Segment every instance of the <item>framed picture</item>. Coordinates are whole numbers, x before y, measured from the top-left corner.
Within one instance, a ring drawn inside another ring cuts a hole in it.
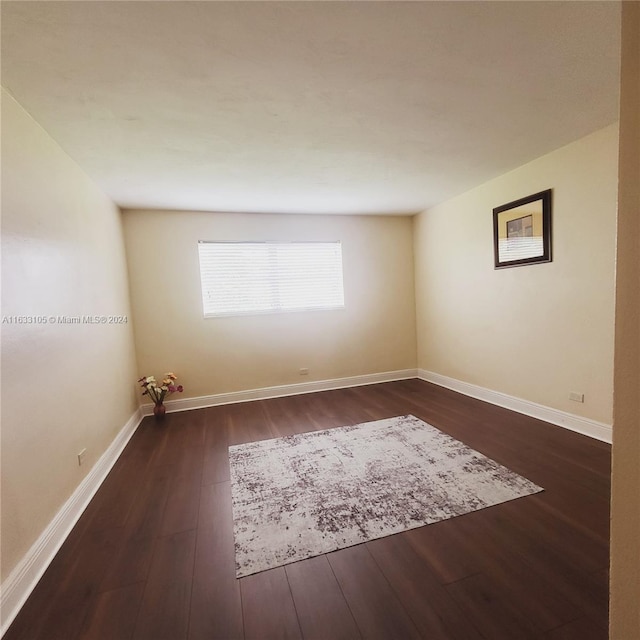
[[[496,269],[551,261],[551,188],[506,204],[493,209],[494,243],[494,265]]]

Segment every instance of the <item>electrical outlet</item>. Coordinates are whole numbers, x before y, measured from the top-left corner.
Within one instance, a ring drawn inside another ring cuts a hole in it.
[[[584,394],[576,392],[570,392],[569,395],[569,399],[576,402],[583,403],[584,401]]]
[[[309,369],[307,368],[300,368],[299,373],[301,375],[308,375],[309,373]]]
[[[87,449],[85,448],[84,448],[77,454],[78,464],[80,467],[83,464]]]

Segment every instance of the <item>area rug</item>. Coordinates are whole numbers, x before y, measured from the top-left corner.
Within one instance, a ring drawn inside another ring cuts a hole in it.
[[[237,577],[242,577],[268,569],[422,526],[541,491],[540,487],[415,417],[408,415],[361,424],[290,436],[229,447]]]

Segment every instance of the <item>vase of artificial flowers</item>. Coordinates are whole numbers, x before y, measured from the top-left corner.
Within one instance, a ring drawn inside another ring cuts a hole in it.
[[[163,419],[166,412],[166,408],[164,404],[164,399],[169,395],[175,392],[183,392],[183,385],[176,385],[177,377],[171,372],[165,374],[165,377],[159,385],[154,376],[141,377],[138,381],[143,389],[142,395],[148,395],[154,403],[154,408],[153,413],[157,420]]]

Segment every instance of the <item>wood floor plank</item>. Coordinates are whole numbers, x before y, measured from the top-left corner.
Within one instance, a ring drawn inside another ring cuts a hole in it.
[[[133,635],[139,610],[143,595],[145,585],[143,581],[128,586],[102,593],[97,597],[95,605],[89,616],[85,620],[85,625],[79,636],[79,640],[130,640]]]
[[[282,437],[317,430],[317,427],[307,414],[309,408],[298,402],[297,407],[290,402],[291,398],[276,398],[267,400],[261,402],[265,415],[269,422],[276,437]]]
[[[230,477],[229,458],[228,454],[230,421],[228,414],[219,410],[224,407],[213,407],[206,410],[204,450],[203,455],[203,464],[202,485],[209,485],[215,483],[228,481]]]
[[[153,467],[147,475],[147,478],[130,511],[125,525],[131,538],[144,538],[149,539],[157,536],[162,520],[172,481],[172,466],[167,466]]]
[[[323,555],[300,562],[289,564],[285,568],[301,629],[305,640],[353,640],[361,637],[361,635],[326,556]]]
[[[582,617],[550,631],[541,636],[538,640],[608,640],[608,631],[599,625],[594,624],[592,620],[586,617]]]
[[[465,535],[455,526],[451,527],[448,521],[443,521],[408,531],[403,534],[404,539],[411,545],[419,557],[425,561],[438,578],[441,584],[447,584],[481,572],[483,565],[480,557],[476,554],[464,553],[465,545]]]
[[[284,567],[280,567],[242,578],[240,582],[242,601],[245,640],[296,640],[302,638],[301,631]]]
[[[90,529],[95,531],[125,526],[129,513],[134,504],[145,478],[148,460],[141,460],[134,456],[120,458],[103,483],[92,501],[89,511],[91,518]]]
[[[537,511],[529,512],[530,505],[524,502],[517,511],[513,505],[506,504],[500,511],[505,532],[512,535],[519,549],[526,550],[526,559],[533,572],[544,572],[548,579],[553,581],[556,589],[580,608],[586,614],[592,615],[603,626],[607,626],[608,614],[608,605],[607,586],[601,578],[602,570],[606,569],[606,555],[599,550],[590,555],[587,549],[591,548],[581,536],[581,528],[568,529],[563,521],[553,517],[553,512],[544,517]],[[538,520],[534,522],[532,516],[538,514]]]
[[[243,626],[240,584],[235,575],[235,563],[233,529],[231,517],[231,499],[229,483],[215,483],[203,488],[200,506],[190,615],[189,640],[229,640],[242,639],[244,635]]]
[[[249,402],[247,403],[237,404],[228,406],[229,416],[229,445],[234,445],[263,440],[276,437],[277,435],[271,427],[260,402]]]
[[[8,637],[22,638],[26,640],[37,638],[63,639],[76,638],[81,629],[85,617],[93,605],[98,595],[102,579],[114,550],[120,542],[121,529],[96,532],[86,532],[83,543],[76,546],[63,565],[56,564],[46,582],[50,586],[45,598],[39,593],[23,610],[20,617],[9,631]]]
[[[582,566],[589,572],[608,567],[608,544],[592,531],[585,530],[579,522],[550,506],[544,494],[529,496],[526,500],[509,502],[501,505],[500,512],[508,517],[513,529],[532,540],[544,540],[561,552],[576,566]],[[599,514],[594,513],[592,517],[608,518],[608,510]]]
[[[304,415],[310,425],[314,425],[312,430],[320,430],[347,425],[336,412],[335,407],[340,405],[339,396],[332,391],[326,391],[304,396],[306,399],[305,408],[301,411],[296,412],[297,415]],[[332,399],[335,398],[335,403]]]
[[[510,593],[485,574],[480,573],[450,584],[445,587],[458,603],[470,621],[487,638],[494,640],[523,640],[537,638],[542,630],[520,609]]]
[[[167,432],[168,438],[168,443],[171,448],[187,448],[191,447],[202,448],[204,443],[205,413],[201,411],[194,413],[182,411],[167,414],[163,427]]]
[[[437,579],[427,563],[421,558],[406,540],[403,533],[366,543],[368,549],[399,599],[424,638],[432,640],[482,640],[482,636],[465,618],[459,606]]]
[[[564,590],[558,588],[555,578],[542,571],[525,554],[519,553],[517,540],[510,533],[510,529],[504,525],[504,519],[496,514],[497,509],[492,507],[468,515],[453,524],[463,534],[464,545],[459,548],[459,552],[476,556],[483,567],[482,573],[487,576],[517,603],[518,610],[535,622],[541,630],[549,630],[568,622],[583,614],[577,603],[565,595]],[[522,498],[513,504],[523,504],[528,498]]]
[[[138,640],[181,640],[187,637],[193,574],[196,532],[192,530],[160,538],[157,542],[139,613],[133,639]]]
[[[100,591],[109,591],[147,580],[157,539],[155,536],[140,537],[130,534],[129,530],[125,528],[126,533],[122,543],[113,553],[110,562],[100,586]]]
[[[160,535],[164,536],[184,531],[193,530],[197,528],[200,498],[202,470],[200,469],[189,475],[174,476],[168,493],[160,529]]]
[[[328,559],[363,638],[385,640],[407,640],[421,637],[416,626],[394,592],[365,545],[359,545],[328,554]]]

